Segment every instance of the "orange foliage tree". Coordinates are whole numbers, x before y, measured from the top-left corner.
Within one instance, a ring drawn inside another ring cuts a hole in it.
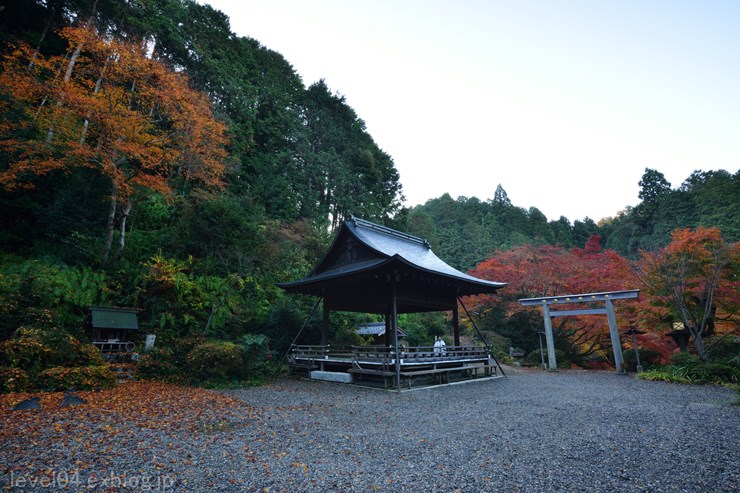
[[[637,272],[640,280],[658,308],[679,319],[691,336],[697,354],[704,362],[709,360],[703,339],[715,332],[736,332],[738,325],[738,309],[740,302],[738,291],[740,284],[740,243],[731,244],[724,241],[718,228],[697,227],[694,231],[687,228],[677,229],[672,234],[672,242],[666,247],[656,251],[642,251],[637,266]]]
[[[95,169],[110,180],[111,192],[103,261],[108,261],[117,225],[119,232],[119,245],[114,258],[123,250],[127,219],[137,190],[148,190],[170,197],[173,180],[185,180],[208,186],[221,186],[224,169],[225,126],[214,118],[209,100],[205,95],[190,88],[186,77],[147,57],[146,45],[107,38],[87,26],[63,29],[60,34],[69,43],[65,55],[43,57],[22,43],[3,59],[0,80],[0,148],[8,161],[0,171],[0,185],[9,190],[33,187],[34,177],[83,167]]]
[[[639,284],[629,260],[610,250],[601,250],[600,236],[594,234],[583,248],[566,249],[547,245],[524,245],[505,251],[499,251],[476,267],[471,274],[481,278],[509,282],[508,286],[493,296],[482,296],[471,300],[470,304],[479,314],[500,309],[509,320],[518,320],[520,330],[525,332],[528,328],[523,324],[532,324],[529,329],[542,330],[542,313],[538,308],[523,308],[517,300],[525,298],[634,289]],[[576,317],[560,317],[554,320],[556,340],[572,361],[583,362],[595,359],[606,360],[609,349],[607,319],[602,316],[580,316]],[[641,300],[630,301],[614,304],[619,326],[624,327],[636,321],[641,310],[646,308],[647,303]],[[661,338],[641,338],[641,345],[648,340],[652,341],[651,348],[665,355],[671,351],[669,344]],[[583,309],[583,304],[570,306],[564,305],[564,309]]]

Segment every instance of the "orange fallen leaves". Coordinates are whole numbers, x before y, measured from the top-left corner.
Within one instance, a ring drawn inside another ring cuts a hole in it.
[[[120,433],[130,433],[131,424],[144,429],[161,430],[169,433],[188,432],[206,432],[245,424],[254,414],[254,409],[241,400],[210,390],[155,382],[129,382],[112,389],[97,391],[80,391],[75,393],[86,402],[79,406],[59,407],[65,394],[61,392],[32,394],[28,393],[15,393],[0,395],[0,441],[20,435],[27,441],[46,440],[61,436],[74,440],[84,440],[90,430],[104,431],[109,439]],[[33,396],[40,397],[41,410],[12,411],[14,405]]]

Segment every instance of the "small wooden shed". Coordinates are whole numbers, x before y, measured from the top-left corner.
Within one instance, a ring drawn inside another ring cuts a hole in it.
[[[111,353],[121,353],[131,352],[135,349],[134,334],[139,329],[137,316],[138,310],[130,308],[108,307],[89,307],[86,329],[93,342],[104,354]]]

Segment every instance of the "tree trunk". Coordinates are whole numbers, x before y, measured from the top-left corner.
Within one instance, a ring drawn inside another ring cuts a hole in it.
[[[69,60],[63,80],[65,84],[69,82],[77,59],[81,53],[84,44],[81,41],[76,47]],[[93,4],[91,14],[85,24],[85,29],[89,29],[93,26],[94,17],[97,5],[97,0]],[[50,144],[53,139],[55,124],[53,120],[48,130],[46,142]],[[64,96],[63,91],[61,97],[57,103],[57,107],[62,107]]]
[[[130,195],[127,199],[120,222],[119,237],[119,245],[113,257],[112,261],[115,262],[120,256],[124,248],[125,244],[125,235],[127,219],[132,208],[133,200]]]
[[[701,329],[694,335],[694,346],[698,356],[705,363],[709,362],[709,356],[706,351],[704,344]]]
[[[106,229],[106,239],[102,259],[103,264],[107,264],[113,241],[115,226],[115,218],[117,206],[117,197],[118,187],[114,179],[112,182],[112,189],[110,205]]]
[[[68,63],[63,80],[65,84],[69,82],[77,59],[81,53],[83,45],[82,43],[79,43],[72,54]],[[55,128],[55,123],[53,119],[52,122],[47,132],[46,143],[51,143],[53,139]],[[62,92],[60,98],[56,103],[57,108],[61,107],[63,103],[64,97],[64,92]]]
[[[207,336],[215,314],[225,302],[227,296],[223,296],[218,304],[214,303],[212,304],[208,319],[204,329],[204,334]]]
[[[29,70],[33,68],[37,57],[40,52],[41,46],[46,37],[49,29],[54,19],[56,12],[56,3],[50,8],[51,12],[43,30],[28,66]]]
[[[708,356],[704,348],[702,332],[703,332],[703,327],[695,321],[684,304],[679,302],[679,309],[681,313],[681,318],[684,325],[684,329],[688,331],[693,340],[694,347],[699,358],[704,362],[708,362]]]
[[[95,96],[99,93],[106,70],[110,61],[110,57],[107,57],[105,61],[104,65],[94,87],[93,95]],[[89,124],[90,113],[88,113],[85,118],[83,126],[82,133],[80,140],[80,146],[84,145]]]

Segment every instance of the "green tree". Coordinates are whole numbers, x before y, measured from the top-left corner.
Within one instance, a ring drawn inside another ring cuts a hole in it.
[[[671,189],[671,185],[666,179],[662,172],[649,168],[646,168],[642,177],[638,184],[641,188],[638,197],[648,206],[655,206],[663,196],[665,196]]]
[[[324,81],[320,80],[310,86],[306,92],[305,114],[308,144],[303,159],[303,171],[300,175],[304,181],[305,198],[304,205],[317,211],[321,215],[330,219],[332,229],[351,214],[381,222],[386,221],[399,211],[402,198],[399,176],[390,156],[381,150],[366,131],[365,124],[348,104],[343,96],[333,94]]]
[[[508,207],[512,205],[507,193],[503,188],[501,184],[498,184],[493,197],[492,202],[496,205],[500,207]]]
[[[585,245],[590,237],[598,232],[598,227],[592,219],[586,217],[582,220],[576,220],[573,222],[572,235],[572,240],[574,245]]]

